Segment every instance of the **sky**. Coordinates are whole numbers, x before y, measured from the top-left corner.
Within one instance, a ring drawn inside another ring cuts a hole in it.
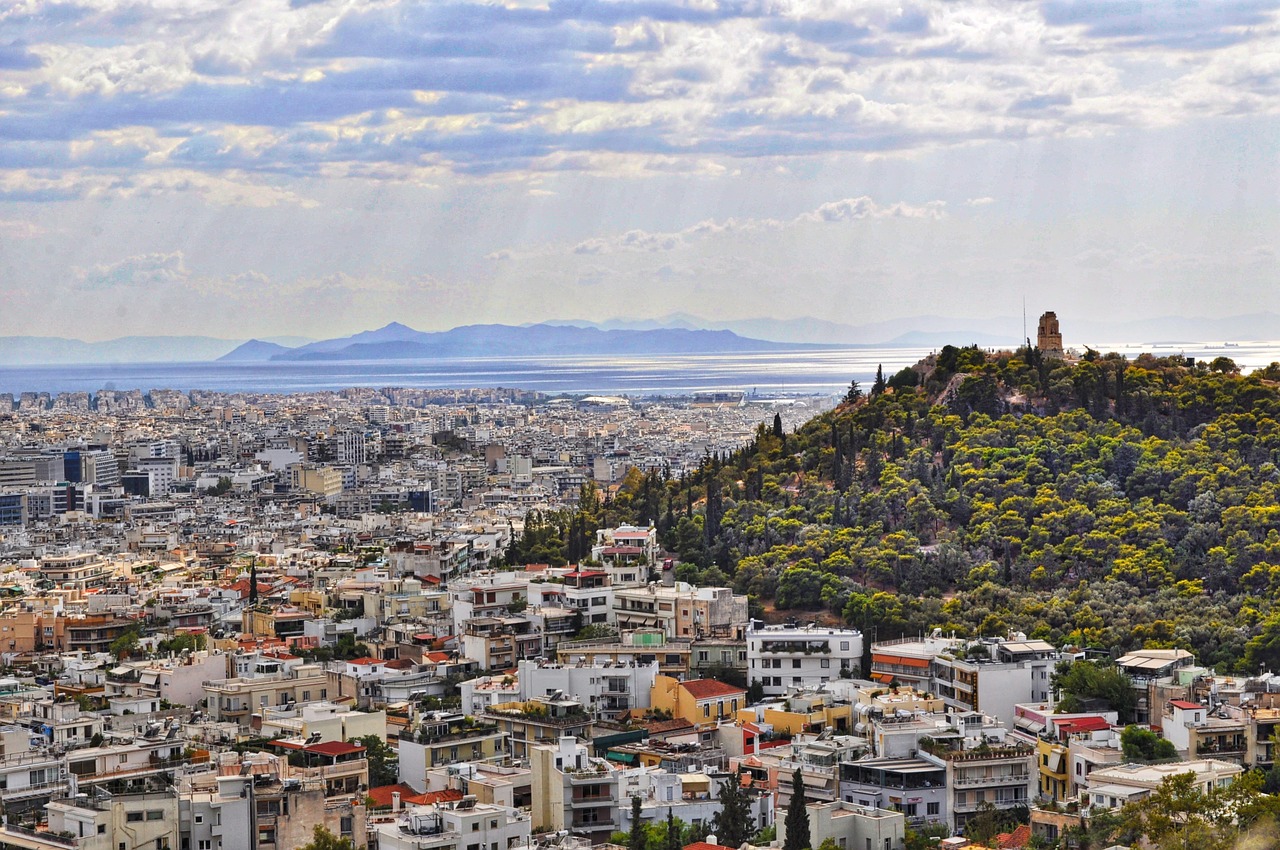
[[[53,335],[95,340],[134,334],[334,337],[396,321],[429,331],[468,323],[660,317],[681,312],[714,320],[812,317],[855,325],[929,313],[971,319],[1052,309],[1061,317],[1224,316],[1280,309],[1280,1],[1099,0],[1031,2],[831,0],[563,0],[496,3],[372,0],[9,0],[0,4],[0,335]]]

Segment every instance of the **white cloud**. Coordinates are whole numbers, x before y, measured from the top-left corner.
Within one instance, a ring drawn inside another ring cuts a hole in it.
[[[73,268],[73,275],[78,284],[85,289],[150,288],[166,288],[187,283],[192,277],[181,251],[169,253],[150,253],[128,257],[115,263],[101,264],[88,268]]]
[[[826,203],[786,221],[774,219],[746,219],[704,220],[680,231],[668,232],[652,232],[636,229],[611,237],[593,237],[575,245],[569,250],[575,254],[601,254],[630,251],[639,252],[671,251],[701,240],[724,234],[760,231],[776,231],[808,224],[827,224],[891,218],[935,220],[945,217],[945,202],[931,201],[920,205],[898,202],[883,206],[865,195]]]

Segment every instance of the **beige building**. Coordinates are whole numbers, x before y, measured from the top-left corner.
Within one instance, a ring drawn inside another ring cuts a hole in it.
[[[209,720],[235,722],[247,729],[251,726],[253,716],[270,707],[285,707],[295,703],[303,703],[329,698],[329,680],[322,666],[318,664],[303,664],[288,672],[256,677],[238,677],[204,684],[204,691],[208,706]]]
[[[296,464],[289,467],[291,489],[311,493],[330,501],[335,500],[342,493],[343,481],[342,471],[332,467]]]
[[[540,743],[530,747],[529,757],[532,774],[532,815],[538,826],[550,830],[569,830],[576,834],[588,836],[594,844],[606,841],[611,832],[620,828],[620,807],[626,803],[619,798],[619,769],[607,760],[590,757],[587,746],[566,735],[553,743]]]

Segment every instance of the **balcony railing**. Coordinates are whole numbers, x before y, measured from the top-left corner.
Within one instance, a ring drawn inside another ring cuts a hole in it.
[[[1030,779],[1029,774],[1010,774],[1006,775],[978,776],[956,776],[953,783],[957,786],[999,785],[1006,784],[1026,784]]]
[[[78,847],[78,839],[74,837],[63,836],[59,834],[46,831],[39,831],[13,824],[5,824],[0,829],[0,834],[11,833],[17,836],[22,836],[42,842],[46,842],[72,848]]]

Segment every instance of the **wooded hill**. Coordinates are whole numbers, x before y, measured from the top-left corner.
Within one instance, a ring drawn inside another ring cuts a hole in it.
[[[1280,667],[1280,504],[1280,364],[1243,377],[1226,357],[1204,365],[1187,358],[1088,354],[1078,363],[1045,359],[1034,349],[994,353],[948,346],[935,356],[866,389],[852,386],[844,403],[788,434],[762,424],[751,444],[729,456],[708,456],[697,473],[678,480],[633,471],[611,502],[588,491],[578,513],[535,518],[509,556],[516,562],[578,560],[586,556],[590,530],[613,522],[657,522],[665,546],[679,554],[678,578],[702,584],[727,584],[781,609],[826,610],[878,640],[940,628],[965,636],[1003,636],[1013,629],[1054,643],[1120,652],[1140,647],[1184,647],[1221,672]]]

